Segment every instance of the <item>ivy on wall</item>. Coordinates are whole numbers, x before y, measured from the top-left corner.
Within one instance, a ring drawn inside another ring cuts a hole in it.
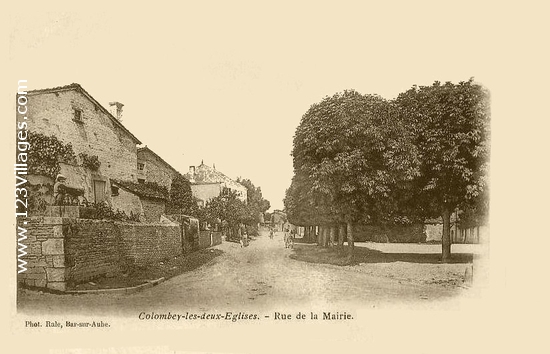
[[[77,156],[79,156],[82,162],[82,166],[86,167],[93,171],[97,171],[99,168],[101,164],[98,158],[98,156],[94,155],[91,156],[85,153],[81,153]]]
[[[37,184],[35,185],[29,185],[29,210],[32,215],[43,215],[47,205],[49,205],[48,200],[53,199],[53,186],[50,184]]]
[[[44,175],[55,179],[60,170],[59,162],[63,162],[71,164],[76,164],[76,158],[71,144],[65,144],[56,137],[54,136],[48,136],[38,133],[29,132],[28,136],[30,145],[28,160],[29,170],[29,174]]]
[[[66,144],[61,141],[54,135],[49,136],[39,133],[29,132],[28,135],[30,146],[28,159],[29,173],[32,174],[49,176],[55,180],[60,171],[59,163],[63,162],[68,164],[77,165],[77,160],[71,143]],[[79,157],[82,162],[81,166],[88,168],[93,171],[97,171],[101,163],[96,155],[89,155],[85,153],[80,153]]]

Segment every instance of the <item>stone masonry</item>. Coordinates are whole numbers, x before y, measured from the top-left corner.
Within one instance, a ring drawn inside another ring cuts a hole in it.
[[[28,123],[29,129],[47,135],[54,135],[66,143],[71,143],[76,156],[81,152],[91,155],[97,155],[101,164],[98,173],[106,177],[137,182],[137,149],[136,144],[141,142],[118,124],[117,124],[106,110],[97,103],[92,101],[78,85],[71,85],[65,89],[59,89],[28,91]],[[75,109],[82,111],[82,120],[78,121],[74,120]]]
[[[27,247],[27,254],[22,258],[27,262],[26,271],[18,274],[18,282],[27,286],[63,291],[69,286],[99,277],[121,274],[133,266],[142,266],[183,254],[181,227],[177,224],[158,224],[126,223],[103,220],[96,220],[61,217],[35,217],[27,219],[28,225],[18,225],[27,229],[26,238],[23,242]]]
[[[63,291],[66,290],[66,281],[65,252],[63,230],[63,218],[59,217],[32,217],[26,226],[27,232],[27,239],[21,242],[27,245],[27,255],[23,258],[28,262],[26,266],[27,270],[18,274],[18,281],[28,286],[46,288]],[[24,226],[20,223],[20,227]]]

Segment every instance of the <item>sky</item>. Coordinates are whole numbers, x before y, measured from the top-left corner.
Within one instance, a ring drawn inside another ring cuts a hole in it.
[[[342,2],[305,2],[301,5],[279,2],[268,5],[257,2],[159,2],[153,7],[127,6],[99,3],[85,9],[66,7],[61,11],[22,11],[14,13],[8,20],[8,61],[12,69],[8,74],[9,80],[27,79],[30,90],[78,83],[106,108],[111,100],[124,103],[123,124],[146,145],[182,173],[203,161],[232,178],[241,177],[250,179],[271,203],[272,209],[282,209],[284,194],[293,174],[291,153],[293,136],[302,116],[312,104],[321,101],[324,97],[346,89],[393,98],[413,85],[431,85],[435,80],[459,82],[473,77],[491,90],[501,81],[495,66],[495,55],[509,51],[503,37],[513,41],[515,32],[505,26],[506,18],[494,18],[495,8],[489,3],[464,2],[443,6],[436,2],[366,4]],[[493,16],[491,27],[486,23]]]

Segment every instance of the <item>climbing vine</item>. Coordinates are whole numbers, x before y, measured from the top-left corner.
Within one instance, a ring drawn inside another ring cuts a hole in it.
[[[77,159],[71,143],[66,144],[61,141],[54,135],[49,136],[39,133],[28,132],[30,147],[28,159],[29,170],[29,174],[44,175],[55,179],[60,170],[59,162],[62,162],[74,165],[77,165]],[[79,157],[81,161],[81,166],[88,168],[93,171],[97,171],[101,164],[97,155],[89,155],[85,153],[79,153]]]
[[[81,153],[77,156],[79,156],[82,162],[82,166],[86,167],[93,171],[97,171],[99,168],[101,164],[98,158],[98,156],[94,155],[91,156],[85,153]]]
[[[51,200],[53,197],[53,186],[50,184],[37,184],[35,185],[29,185],[29,210],[32,215],[42,215],[46,209],[46,206],[49,205],[48,200]]]

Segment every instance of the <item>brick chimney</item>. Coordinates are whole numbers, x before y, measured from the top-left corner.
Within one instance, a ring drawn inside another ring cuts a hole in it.
[[[122,121],[122,113],[124,104],[123,104],[119,102],[115,101],[113,102],[109,102],[110,107],[109,110],[110,112],[117,120]]]

